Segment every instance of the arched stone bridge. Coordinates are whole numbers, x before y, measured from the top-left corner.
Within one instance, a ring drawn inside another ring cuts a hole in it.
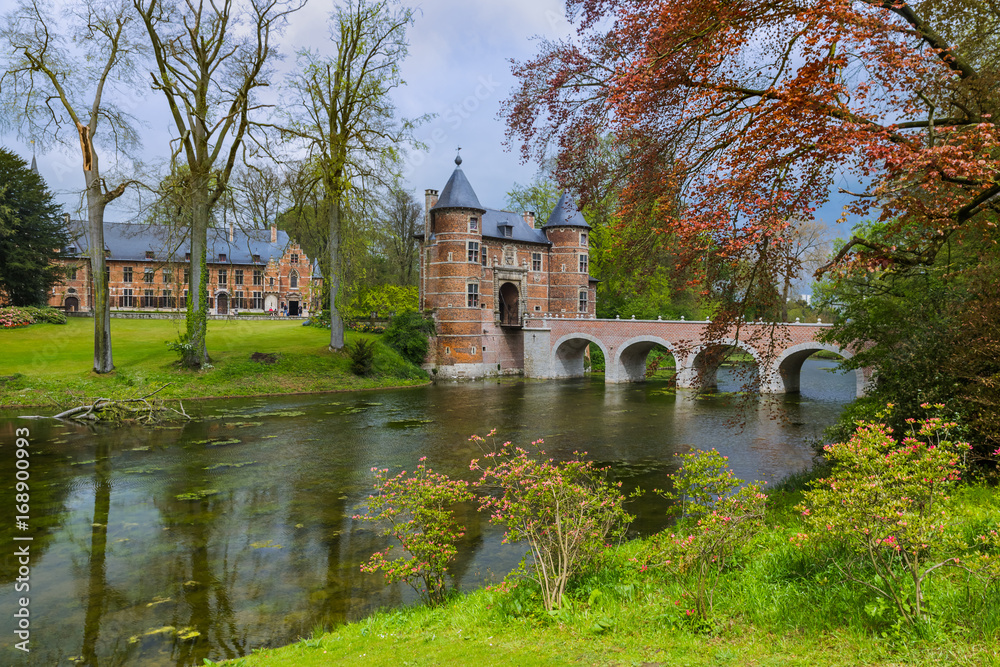
[[[756,360],[762,394],[798,392],[800,368],[805,359],[815,352],[825,350],[850,359],[854,351],[814,340],[818,334],[833,325],[827,324],[787,324],[779,325],[747,323],[719,338],[706,342],[704,335],[708,322],[676,320],[671,321],[586,319],[570,317],[527,317],[523,328],[525,376],[536,378],[562,378],[583,376],[585,351],[590,343],[596,344],[604,353],[606,383],[638,382],[645,379],[646,356],[658,344],[671,352],[676,362],[678,387],[697,388],[714,386],[717,368],[717,351],[735,346]],[[855,370],[858,397],[863,395],[871,376],[870,369]]]

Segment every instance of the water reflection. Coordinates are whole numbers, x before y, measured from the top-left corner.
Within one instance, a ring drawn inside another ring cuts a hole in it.
[[[16,651],[10,613],[0,625],[5,664],[53,665],[75,658],[83,664],[192,665],[242,655],[259,646],[283,644],[320,627],[359,618],[377,607],[408,603],[414,597],[403,584],[384,588],[380,576],[362,575],[358,566],[384,542],[368,527],[352,520],[370,489],[370,467],[407,468],[424,455],[433,469],[469,479],[468,460],[480,453],[467,437],[496,427],[503,438],[523,442],[543,436],[550,455],[568,456],[578,449],[607,464],[628,486],[659,487],[672,466],[672,453],[695,447],[720,449],[740,477],[773,480],[810,463],[810,443],[853,395],[853,379],[823,372],[830,363],[810,362],[804,370],[803,395],[778,400],[782,420],[774,420],[774,402],[761,401],[742,431],[732,430],[732,396],[697,397],[659,384],[606,386],[598,380],[555,382],[510,381],[441,385],[415,390],[205,402],[198,406],[200,421],[163,429],[98,429],[32,421],[32,491],[31,655]],[[516,565],[524,549],[501,545],[499,534],[468,506],[461,516],[468,528],[455,578],[462,587],[476,587]],[[27,422],[0,418],[0,446],[13,505],[13,429]],[[661,527],[664,507],[651,498],[631,508],[639,517],[633,529],[645,533]],[[0,608],[15,608],[13,559],[4,559]],[[720,391],[735,389],[720,374]],[[12,544],[12,528],[5,527],[6,544]]]

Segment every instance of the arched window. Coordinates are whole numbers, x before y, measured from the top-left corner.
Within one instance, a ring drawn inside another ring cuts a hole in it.
[[[293,271],[289,274],[289,280],[290,288],[295,289],[298,287],[298,283],[299,277],[297,272]]]

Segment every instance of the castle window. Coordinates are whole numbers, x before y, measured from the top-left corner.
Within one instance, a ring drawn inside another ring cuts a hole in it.
[[[274,286],[274,277],[269,277],[269,286],[272,287]]]
[[[190,281],[190,269],[185,267],[184,272],[183,282],[187,285]]]
[[[235,308],[240,309],[245,309],[244,300],[244,293],[241,291],[236,291],[234,296],[234,300],[233,304]]]
[[[477,217],[469,217],[469,232],[473,233],[478,232],[479,226],[479,222]]]
[[[154,294],[154,290],[150,289],[145,289],[141,301],[141,307],[148,308],[156,307],[156,303]]]
[[[585,290],[581,290],[579,293],[579,312],[584,313],[588,312],[588,292]]]
[[[503,236],[508,238],[512,237],[513,226],[509,225],[502,225],[501,228],[503,232]]]
[[[299,277],[297,272],[293,271],[289,274],[289,284],[290,288],[294,289],[298,289],[298,281]]]
[[[488,262],[488,253],[486,253],[486,251],[485,247],[483,247],[481,253],[481,263],[483,267],[486,267]]]
[[[67,254],[74,255],[78,252],[76,246],[68,246],[67,249]]]
[[[584,247],[588,245],[588,240],[587,233],[583,232],[580,235],[580,245]]]
[[[227,260],[227,255],[224,253],[219,253],[218,258],[220,262],[226,262]]]
[[[168,268],[164,268],[162,271],[162,283],[168,284],[172,282],[172,269]]]
[[[223,269],[218,269],[218,275],[217,284],[220,286],[226,286],[228,282],[227,270]]]
[[[290,257],[290,263],[293,264],[298,264],[299,262],[299,255],[297,254],[291,254]]]
[[[258,310],[263,310],[264,304],[263,293],[260,291],[256,291],[252,293],[252,308]]]
[[[254,254],[252,257],[252,262],[255,263],[260,263],[261,261],[261,256],[258,254]]]
[[[253,270],[253,285],[258,286],[263,286],[263,272],[260,270]]]
[[[540,252],[532,252],[532,271],[538,272],[542,270],[542,256]]]
[[[77,266],[67,268],[67,275],[69,280],[77,280]]]
[[[145,258],[148,259],[154,259],[154,253],[152,250],[148,250],[146,251],[145,252]]]
[[[579,257],[579,272],[584,273],[588,273],[588,255],[582,253]]]
[[[148,267],[144,269],[144,283],[153,283],[154,281],[155,269]]]
[[[133,281],[133,267],[123,267],[123,282],[130,283]]]
[[[479,263],[480,259],[480,243],[471,240],[468,244],[468,261],[471,262]]]
[[[110,249],[105,248],[105,258],[110,258],[112,254]]]
[[[129,288],[122,289],[122,296],[120,300],[120,307],[135,307],[135,300],[133,294],[133,290]]]
[[[243,270],[234,270],[234,285],[243,285],[244,274]]]
[[[476,283],[469,283],[467,287],[467,306],[471,308],[479,308],[479,285]]]

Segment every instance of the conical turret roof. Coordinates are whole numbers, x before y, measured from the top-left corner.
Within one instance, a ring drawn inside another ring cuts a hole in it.
[[[447,208],[464,208],[485,211],[480,203],[476,194],[461,168],[461,156],[455,158],[456,168],[441,192],[438,200],[432,210]]]
[[[563,226],[567,226],[580,227],[589,229],[590,225],[586,221],[578,209],[570,196],[565,192],[563,192],[553,212],[543,227],[544,228]]]

